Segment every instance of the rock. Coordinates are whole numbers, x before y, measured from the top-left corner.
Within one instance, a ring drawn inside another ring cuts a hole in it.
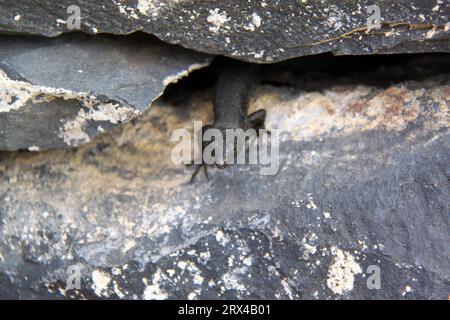
[[[450,88],[448,57],[431,56],[362,73],[351,72],[345,76],[326,73],[296,75],[293,61],[287,74],[268,72],[275,79],[288,79],[289,84],[260,84],[252,96],[251,109],[266,108],[268,112],[267,127],[272,130],[282,128],[279,172],[273,176],[260,176],[261,165],[236,165],[223,170],[211,170],[209,183],[201,175],[192,186],[188,182],[193,169],[172,163],[170,156],[175,142],[169,142],[173,129],[192,128],[192,120],[211,121],[211,91],[189,90],[179,97],[178,105],[162,99],[140,118],[76,149],[53,150],[37,153],[0,153],[0,298],[82,298],[163,299],[183,298],[196,299],[231,298],[272,299],[447,299],[450,276],[448,158],[448,112]]]
[[[161,95],[167,85],[186,75],[191,71],[208,65],[211,60],[208,56],[165,44],[145,35],[136,35],[125,37],[99,36],[95,37],[80,34],[62,36],[56,39],[48,39],[39,37],[1,36],[0,59],[0,150],[28,149],[33,151],[59,147],[72,147],[89,141],[99,134],[134,118],[149,107],[154,100]]]
[[[190,0],[179,1],[171,0],[100,0],[93,2],[78,0],[42,0],[37,4],[32,0],[0,1],[0,31],[55,36],[72,31],[79,26],[81,31],[92,34],[101,33],[128,34],[135,31],[142,31],[155,35],[164,41],[207,53],[224,55],[252,62],[274,62],[296,57],[326,52],[338,54],[364,54],[450,51],[449,41],[450,27],[449,21],[450,7],[446,1],[393,0],[378,0],[375,8],[373,1],[366,0],[300,1],[296,0],[254,1],[224,0],[219,2],[201,2]]]

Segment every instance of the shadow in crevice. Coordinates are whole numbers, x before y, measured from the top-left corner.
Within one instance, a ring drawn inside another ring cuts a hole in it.
[[[433,76],[450,74],[450,54],[434,53],[432,54],[409,54],[354,56],[335,56],[331,54],[326,54],[297,58],[278,63],[260,65],[261,71],[261,77],[258,83],[281,87],[287,87],[309,92],[316,91],[321,91],[337,85],[365,85],[386,88],[394,84],[406,81],[419,81]],[[169,102],[174,105],[183,105],[187,96],[199,94],[209,88],[213,87],[221,68],[228,58],[218,56],[209,67],[192,72],[189,76],[167,87],[162,98],[165,102]]]

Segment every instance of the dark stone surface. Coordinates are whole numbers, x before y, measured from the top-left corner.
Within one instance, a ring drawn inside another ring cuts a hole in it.
[[[155,35],[165,41],[199,51],[230,56],[247,61],[260,62],[273,62],[295,57],[332,51],[336,54],[360,54],[450,51],[449,42],[450,27],[449,23],[450,7],[447,1],[399,0],[380,0],[375,2],[380,10],[381,29],[368,30],[368,22],[373,12],[367,10],[375,1],[368,0],[339,0],[325,1],[305,0],[248,1],[232,0],[198,2],[194,0],[177,1],[173,0],[102,0],[94,1],[72,0],[42,0],[37,4],[32,0],[10,1],[0,1],[0,31],[55,36],[69,31],[67,22],[71,14],[67,10],[70,5],[78,5],[81,11],[81,31],[88,33],[103,33],[126,34],[140,30]]]
[[[211,58],[205,55],[192,52],[177,46],[171,46],[145,35],[135,35],[127,37],[101,36],[94,37],[80,34],[62,36],[55,39],[19,36],[0,36],[0,150],[29,149],[33,150],[72,146],[87,142],[102,132],[134,118],[149,107],[154,100],[161,95],[167,85],[188,74],[192,70],[209,64]]]
[[[401,299],[448,299],[450,283],[449,149],[448,116],[450,85],[447,56],[432,56],[370,71],[343,76],[320,73],[296,75],[293,65],[287,73],[270,71],[270,77],[287,82],[260,85],[252,95],[251,109],[266,108],[268,129],[282,128],[279,172],[274,176],[260,176],[260,165],[232,166],[223,171],[211,170],[209,183],[202,176],[192,185],[187,183],[193,170],[171,162],[170,154],[174,143],[169,142],[173,129],[190,126],[192,120],[211,121],[211,92],[204,89],[188,91],[158,102],[139,119],[76,149],[39,152],[0,153],[0,298],[7,298],[153,298],[360,299],[392,298]],[[81,284],[78,290],[67,290],[68,268],[75,265],[80,267]],[[369,265],[380,268],[381,289],[368,289]]]

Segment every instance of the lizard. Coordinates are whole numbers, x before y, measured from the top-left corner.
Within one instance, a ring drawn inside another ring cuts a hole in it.
[[[241,129],[246,130],[250,128],[255,129],[258,135],[258,129],[263,129],[266,116],[266,110],[260,109],[248,115],[249,99],[251,90],[259,75],[259,66],[254,64],[246,63],[234,60],[227,60],[222,67],[215,88],[215,92],[213,102],[214,120],[212,124],[207,125],[202,128],[201,139],[206,130],[213,128],[219,130],[224,138],[227,129]],[[202,163],[197,165],[189,183],[192,183],[202,167],[208,180],[207,165],[202,158]],[[210,165],[219,169],[223,169],[227,167],[226,156],[226,152],[223,152],[223,159],[219,159],[215,158],[214,164]],[[202,154],[205,149],[211,141],[201,141]],[[234,141],[233,151],[235,156],[238,148],[236,141]],[[224,149],[227,144],[223,141]]]

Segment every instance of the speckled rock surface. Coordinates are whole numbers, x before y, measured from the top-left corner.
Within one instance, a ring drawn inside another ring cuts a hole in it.
[[[87,33],[103,33],[126,34],[136,31],[143,31],[155,35],[164,41],[207,53],[225,55],[248,61],[259,62],[273,62],[295,57],[331,51],[337,54],[359,54],[450,51],[449,42],[450,26],[449,22],[450,6],[446,0],[427,1],[419,0],[376,0],[377,8],[372,7],[375,2],[368,0],[335,0],[329,1],[307,0],[242,1],[238,0],[204,1],[200,3],[194,0],[104,0],[91,1],[75,0],[42,0],[37,4],[34,0],[4,1],[0,2],[0,31],[55,36],[69,31],[77,22],[75,14],[80,13],[80,30]]]
[[[137,35],[126,37],[100,36],[96,37],[79,34],[62,36],[56,39],[49,39],[38,37],[12,36],[0,36],[0,150],[30,149],[34,151],[60,147],[70,147],[85,143],[101,133],[138,116],[141,112],[148,109],[153,101],[161,95],[167,85],[186,75],[191,71],[208,65],[212,58],[175,46],[167,45],[149,36]]]
[[[271,72],[272,77],[289,79],[290,86],[261,84],[252,95],[251,109],[266,108],[268,112],[267,126],[271,129],[281,128],[280,169],[276,176],[260,176],[258,165],[234,166],[223,171],[211,170],[209,183],[201,175],[192,186],[188,182],[193,169],[172,164],[170,135],[176,127],[192,128],[191,120],[211,120],[211,92],[204,89],[177,95],[177,101],[161,100],[141,117],[79,148],[39,152],[0,153],[0,298],[121,298],[125,299],[228,298],[310,299],[399,298],[447,299],[450,285],[449,218],[449,158],[448,109],[450,102],[450,82],[447,57],[433,57],[425,63],[415,60],[401,67],[386,67],[370,73],[344,76],[279,74]],[[380,270],[381,288],[372,290],[366,284],[375,267]],[[67,287],[74,268],[80,272],[79,289]]]

